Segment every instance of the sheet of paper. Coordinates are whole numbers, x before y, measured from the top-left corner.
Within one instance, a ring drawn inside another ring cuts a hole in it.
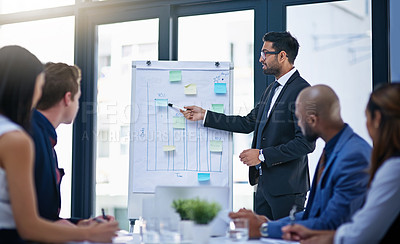
[[[168,106],[168,99],[155,99],[156,105],[158,107],[164,107]]]
[[[210,152],[222,152],[223,150],[223,141],[217,140],[211,140],[210,143]]]
[[[212,111],[215,112],[220,113],[224,113],[224,104],[212,104]]]
[[[198,173],[198,181],[201,182],[209,181],[210,179],[210,173]]]
[[[226,83],[215,83],[214,86],[214,92],[217,94],[226,94],[227,90],[227,88]]]
[[[196,95],[197,93],[197,88],[196,84],[187,84],[189,85],[185,85],[184,88],[184,93],[187,95]]]
[[[181,117],[175,116],[173,118],[173,128],[178,129],[185,129],[185,117]]]
[[[172,145],[164,145],[163,147],[163,151],[167,152],[170,151],[175,151],[176,147]]]
[[[182,79],[182,75],[180,70],[170,70],[169,73],[169,81],[172,82],[180,82]]]

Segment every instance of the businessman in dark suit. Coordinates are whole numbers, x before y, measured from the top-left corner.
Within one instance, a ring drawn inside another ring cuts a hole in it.
[[[188,120],[204,120],[204,126],[233,132],[246,133],[254,132],[252,148],[243,151],[239,156],[241,161],[249,167],[249,181],[252,186],[258,184],[255,199],[255,212],[272,220],[281,218],[288,215],[293,205],[297,205],[297,211],[303,211],[307,191],[309,190],[309,178],[307,154],[313,151],[315,147],[315,142],[306,140],[297,124],[294,107],[296,98],[300,91],[310,85],[302,78],[294,66],[294,61],[298,53],[299,43],[289,32],[269,32],[263,36],[263,45],[259,61],[265,74],[275,76],[276,81],[267,87],[259,102],[247,116],[232,116],[205,110],[196,106],[187,106],[185,111],[181,111]]]

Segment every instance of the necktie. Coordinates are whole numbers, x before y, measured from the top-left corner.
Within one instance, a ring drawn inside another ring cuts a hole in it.
[[[305,211],[302,218],[303,220],[308,219],[315,195],[316,189],[322,174],[325,168],[326,161],[326,157],[325,148],[322,153],[318,162],[316,171],[314,176],[313,185],[312,185],[308,201],[306,206]]]
[[[260,149],[261,144],[262,132],[266,124],[267,120],[268,112],[271,106],[272,99],[275,93],[276,88],[280,86],[280,85],[276,80],[273,84],[272,88],[269,93],[268,96],[267,100],[265,104],[263,112],[261,116],[261,121],[260,121],[257,133],[256,149]],[[260,170],[260,175],[262,174],[261,171],[261,167],[260,169],[261,164],[255,165],[256,169]]]
[[[316,183],[318,184],[319,181],[325,168],[326,158],[325,150],[324,149],[319,160],[318,164],[317,179]]]

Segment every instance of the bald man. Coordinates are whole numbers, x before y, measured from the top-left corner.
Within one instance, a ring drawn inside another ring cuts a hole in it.
[[[311,229],[317,229],[332,230],[338,228],[341,224],[350,220],[354,212],[362,206],[367,189],[368,177],[367,171],[371,152],[371,146],[353,131],[350,126],[344,123],[340,114],[340,105],[338,97],[330,87],[323,85],[317,85],[312,87],[305,88],[297,97],[295,114],[298,119],[298,124],[306,138],[311,141],[321,138],[326,142],[325,147],[317,166],[314,176],[307,205],[304,211],[294,214],[294,221],[288,217],[275,221],[269,221],[264,216],[255,215],[252,211],[243,209],[236,213],[230,213],[231,218],[247,217],[250,221],[250,237],[261,237],[282,238],[281,227],[293,222],[303,225]]]

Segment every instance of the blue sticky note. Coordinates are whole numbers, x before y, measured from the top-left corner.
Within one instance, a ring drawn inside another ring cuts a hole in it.
[[[214,83],[214,92],[217,94],[226,94],[227,92],[227,90],[226,83]]]
[[[201,182],[209,181],[210,179],[210,173],[198,173],[198,181]]]
[[[168,105],[168,99],[155,99],[156,105],[158,107],[167,107]]]

